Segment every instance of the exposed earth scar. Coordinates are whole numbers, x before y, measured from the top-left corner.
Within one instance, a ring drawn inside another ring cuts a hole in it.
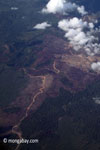
[[[37,97],[44,92],[45,86],[45,81],[46,77],[44,76],[38,76],[42,78],[42,86],[39,90],[39,92],[37,92],[33,98],[32,102],[30,104],[27,108],[26,111],[25,116],[23,116],[21,120],[20,120],[18,124],[14,125],[12,129],[12,133],[17,135],[19,138],[20,139],[24,138],[22,137],[22,133],[20,129],[20,126],[23,120],[28,117],[28,115],[32,106],[36,100]],[[15,150],[19,150],[18,149],[20,145],[20,143],[16,148]]]
[[[54,70],[58,75],[60,72],[60,70],[56,68],[56,62],[54,60],[53,66]]]

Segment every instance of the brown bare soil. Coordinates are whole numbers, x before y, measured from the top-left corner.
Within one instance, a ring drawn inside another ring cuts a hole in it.
[[[30,68],[22,68],[27,75],[29,79],[29,81],[26,88],[22,91],[20,91],[19,95],[16,100],[12,103],[10,104],[9,108],[12,107],[17,106],[15,107],[19,107],[22,109],[17,113],[13,114],[13,113],[9,114],[0,109],[0,125],[4,126],[8,125],[13,127],[12,133],[16,133],[20,138],[21,136],[21,131],[19,130],[21,122],[32,112],[36,111],[37,109],[43,102],[48,95],[54,97],[58,95],[59,94],[59,90],[61,87],[72,92],[76,92],[83,89],[92,81],[99,75],[92,71],[91,73],[90,69],[91,71],[91,63],[96,61],[100,61],[100,57],[94,56],[96,57],[90,56],[88,56],[83,53],[80,54],[76,52],[73,52],[71,45],[64,40],[60,38],[53,36],[50,35],[46,36],[42,46],[43,50],[39,52],[37,60],[34,62]],[[64,84],[60,81],[63,77],[70,81],[72,85],[71,87],[70,84]],[[8,51],[8,48],[5,44],[5,47]]]

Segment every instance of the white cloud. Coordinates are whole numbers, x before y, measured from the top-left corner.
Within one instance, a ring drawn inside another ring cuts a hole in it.
[[[64,13],[67,11],[65,10],[70,10],[75,8],[76,6],[73,4],[69,2],[67,4],[65,0],[50,0],[47,4],[45,8],[41,10],[43,11],[41,12],[48,13],[55,13],[53,14],[58,13]]]
[[[65,36],[70,42],[76,51],[77,50],[84,49],[88,55],[92,55],[97,54],[100,50],[100,44],[96,43],[98,42],[98,38],[97,38],[94,36],[93,35],[94,31],[95,32],[94,28],[94,24],[90,22],[89,24],[88,22],[81,20],[83,19],[77,19],[79,18],[75,17],[71,19],[64,19],[58,22],[58,27],[64,31],[65,31]],[[85,29],[89,30],[86,32],[83,30]]]
[[[93,101],[97,104],[100,104],[100,97],[93,97]]]
[[[47,3],[46,7],[41,11],[43,12],[50,13],[54,13],[54,14],[58,12],[61,12],[61,14],[64,10],[64,6],[65,8],[64,3],[65,5],[65,0],[51,0]]]
[[[100,100],[98,99],[96,100],[95,101],[96,104],[100,104]]]
[[[95,62],[91,64],[91,69],[98,72],[99,70],[100,72],[100,62],[96,62],[95,64]]]
[[[89,23],[89,26],[92,30],[94,28],[94,24],[93,23]]]
[[[16,7],[11,7],[11,10],[18,10],[18,8]]]
[[[46,28],[51,26],[51,24],[46,23],[48,22],[45,22],[38,24],[33,27],[35,29],[46,29]]]
[[[66,14],[68,12],[76,10],[82,15],[88,14],[87,13],[85,10],[84,6],[79,6],[74,3],[68,2],[65,0],[50,0],[47,4],[45,8],[42,9],[42,12],[45,13],[51,13],[56,14],[57,13]]]
[[[87,11],[85,11],[85,7],[83,6],[77,6],[77,8],[78,12],[82,15],[86,15],[87,13]]]
[[[69,40],[70,44],[72,44],[73,47],[76,51],[81,50],[85,50],[85,51],[87,54],[92,56],[96,54],[100,53],[100,44],[98,44],[99,40],[95,35],[95,33],[100,32],[100,29],[94,29],[94,24],[98,22],[97,21],[93,23],[91,22],[83,21],[83,20],[76,17],[69,19],[64,19],[58,22],[58,27],[64,31],[65,31],[65,37]],[[46,7],[42,9],[42,12],[45,13],[51,13],[55,14],[57,13],[66,14],[68,12],[76,10],[77,11],[83,16],[87,14],[87,13],[84,6],[80,6],[74,3],[69,2],[66,0],[49,0],[49,1],[46,6]],[[38,24],[33,28],[38,29],[45,29],[46,27],[50,27],[51,25],[46,22],[43,23],[39,24]]]
[[[64,19],[58,22],[58,27],[65,31],[68,31],[70,29],[77,29],[81,30],[85,27],[87,27],[87,22],[86,21],[84,22],[83,23],[82,19],[77,19],[79,18],[75,17],[71,19]]]

